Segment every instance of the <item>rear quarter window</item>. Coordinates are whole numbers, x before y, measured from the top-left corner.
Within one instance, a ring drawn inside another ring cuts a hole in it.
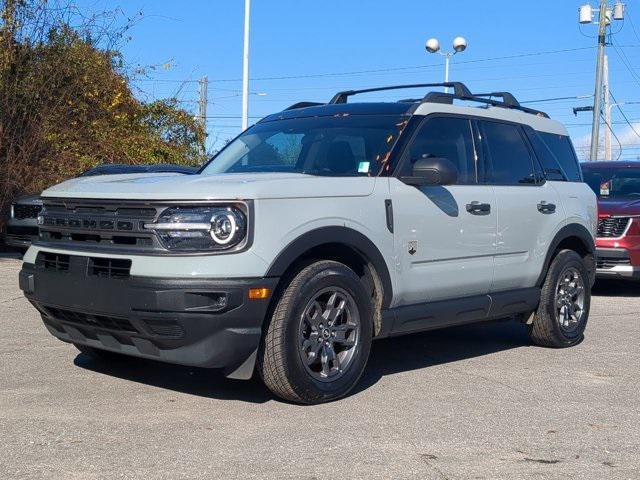
[[[582,173],[572,145],[568,136],[543,132],[536,132],[538,136],[546,148],[541,151],[533,143],[537,154],[546,171],[560,168],[567,181],[576,182],[582,182]],[[548,172],[550,180],[554,180],[552,172]],[[553,162],[556,165],[549,165]]]

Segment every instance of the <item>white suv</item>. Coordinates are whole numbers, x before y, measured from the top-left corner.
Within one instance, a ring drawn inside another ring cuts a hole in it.
[[[595,195],[584,182],[566,129],[540,112],[522,107],[508,92],[474,95],[461,83],[452,82],[453,94],[431,92],[423,98],[390,103],[347,103],[348,96],[371,91],[444,85],[436,84],[401,86],[338,93],[328,104],[302,103],[265,118],[233,140],[195,175],[151,174],[77,178],[44,191],[44,208],[39,218],[40,236],[25,256],[19,284],[54,336],[97,358],[128,355],[193,366],[223,368],[229,377],[250,379],[255,369],[274,394],[294,402],[317,403],[342,397],[356,384],[366,365],[372,339],[511,316],[528,324],[534,344],[563,348],[580,342],[587,322],[594,271]]]

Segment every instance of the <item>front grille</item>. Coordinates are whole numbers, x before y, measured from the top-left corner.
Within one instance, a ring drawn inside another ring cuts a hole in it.
[[[59,272],[65,272],[69,271],[70,259],[70,255],[65,255],[53,253],[45,252],[39,252],[36,258],[36,266],[41,269],[47,270],[51,270]]]
[[[624,233],[631,220],[629,217],[608,217],[606,218],[600,218],[598,222],[597,233],[597,237],[606,238],[614,238],[621,237]]]
[[[40,226],[40,241],[54,245],[66,244],[76,247],[130,250],[161,250],[162,248],[154,233],[144,228],[144,224],[153,222],[164,208],[146,205],[124,205],[120,202],[108,202],[73,200],[47,200],[41,213]]]
[[[596,263],[596,268],[601,269],[609,269],[613,268],[617,266],[626,265],[631,265],[629,258],[600,257],[598,257]]]
[[[47,315],[59,321],[80,325],[102,328],[112,330],[137,333],[137,331],[133,326],[129,320],[122,318],[102,315],[88,314],[69,310],[50,307],[43,307]]]
[[[131,260],[106,258],[89,258],[89,274],[104,278],[128,278],[130,275],[130,271],[132,263]]]
[[[33,205],[15,204],[13,207],[14,214],[14,218],[22,220],[23,219],[33,219],[37,218],[42,208],[42,205]]]

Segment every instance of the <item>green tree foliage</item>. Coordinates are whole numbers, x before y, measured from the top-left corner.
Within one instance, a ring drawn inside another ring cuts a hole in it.
[[[38,192],[49,186],[74,176],[99,163],[171,163],[197,165],[203,161],[204,129],[189,113],[179,108],[174,99],[143,103],[132,94],[122,56],[114,46],[123,36],[124,30],[109,30],[109,25],[98,24],[93,16],[78,28],[79,16],[71,7],[61,8],[59,2],[51,8],[46,0],[0,0],[2,19],[0,26],[0,211],[5,212],[15,196],[27,192]]]

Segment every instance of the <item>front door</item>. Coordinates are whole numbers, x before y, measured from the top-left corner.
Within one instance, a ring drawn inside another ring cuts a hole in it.
[[[497,219],[495,207],[495,194],[492,186],[477,184],[477,157],[471,120],[462,117],[444,116],[428,116],[420,127],[403,156],[400,175],[410,175],[412,165],[417,159],[429,156],[446,158],[458,167],[458,182],[454,185],[413,187],[402,182],[397,178],[390,178],[390,186],[394,217],[394,245],[402,295],[397,304],[406,305],[489,293],[492,282],[496,244]]]

